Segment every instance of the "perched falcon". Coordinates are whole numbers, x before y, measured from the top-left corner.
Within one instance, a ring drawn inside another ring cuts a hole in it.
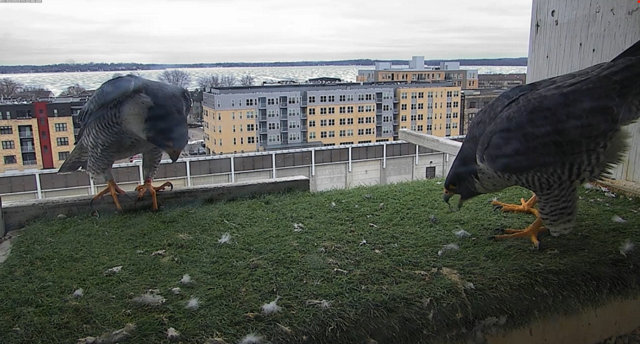
[[[576,216],[577,198],[577,186],[589,180],[596,179],[612,165],[618,162],[626,147],[626,136],[621,128],[640,118],[640,40],[610,62],[602,63],[583,70],[517,87],[504,93],[480,111],[476,116],[446,179],[443,198],[448,203],[452,195],[460,194],[459,208],[465,200],[480,194],[494,192],[510,186],[518,185],[533,191],[534,195],[529,201],[521,200],[522,205],[510,205],[494,201],[494,205],[506,211],[528,212],[536,215],[536,220],[524,230],[510,230],[496,238],[529,237],[537,249],[539,242],[536,235],[547,228],[552,235],[564,234],[572,228]]]
[[[151,194],[154,210],[158,209],[156,192],[168,186],[172,186],[170,182],[154,188],[151,184],[164,150],[175,163],[188,140],[187,115],[192,104],[188,92],[183,88],[131,75],[127,75],[110,80],[101,85],[85,105],[79,115],[81,126],[75,147],[60,169],[59,173],[72,172],[81,168],[87,171],[93,179],[101,175],[108,186],[93,198],[92,202],[108,193],[112,196],[117,209],[122,210],[117,194],[124,194],[123,190],[117,186],[112,174],[112,166],[114,161],[142,153],[143,157],[142,163],[144,179],[144,183],[136,188],[140,199],[147,190]]]

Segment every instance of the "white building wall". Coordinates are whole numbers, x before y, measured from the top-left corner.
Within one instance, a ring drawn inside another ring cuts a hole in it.
[[[529,83],[583,69],[596,64],[610,60],[640,39],[640,3],[634,0],[533,0],[527,75],[527,79]],[[612,171],[612,177],[640,183],[640,123],[636,123],[626,129],[631,136],[629,143],[630,149],[623,162]]]
[[[533,0],[527,75],[527,82],[534,82],[539,80],[564,74],[586,68],[601,62],[608,61],[640,39],[640,5],[637,1],[627,0]]]

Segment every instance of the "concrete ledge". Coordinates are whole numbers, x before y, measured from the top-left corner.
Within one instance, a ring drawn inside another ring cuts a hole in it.
[[[421,146],[453,155],[457,155],[457,154],[462,144],[463,143],[452,140],[440,137],[425,134],[405,129],[401,129],[399,132],[399,139]]]
[[[535,321],[522,328],[493,335],[486,336],[486,344],[506,344],[510,343],[529,344],[570,343],[597,343],[609,338],[627,334],[640,327],[640,298],[624,300],[615,300],[601,306],[593,308],[588,308],[577,314],[563,315],[556,315]]]
[[[160,207],[207,202],[240,198],[258,194],[282,192],[294,190],[309,191],[310,187],[309,177],[295,176],[258,181],[221,184],[206,186],[190,187],[158,192],[158,202]],[[94,210],[102,214],[115,212],[115,207],[111,197],[107,196],[93,203],[93,209],[90,205],[91,196],[82,196],[80,197],[22,202],[2,207],[2,218],[4,225],[4,230],[0,229],[3,236],[10,231],[21,228],[29,221],[39,218],[53,218],[61,214],[72,216],[80,214],[89,214]],[[137,192],[128,192],[119,198],[124,211],[145,210],[151,210],[151,199],[147,193],[141,201],[137,201]]]

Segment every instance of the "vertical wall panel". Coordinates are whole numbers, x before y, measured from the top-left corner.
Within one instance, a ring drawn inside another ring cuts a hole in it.
[[[527,75],[527,82],[533,82],[579,70],[611,59],[640,39],[640,2],[628,0],[533,0]],[[612,177],[640,183],[640,124],[636,123],[628,129],[631,136],[629,143],[631,148],[623,162],[612,171]]]

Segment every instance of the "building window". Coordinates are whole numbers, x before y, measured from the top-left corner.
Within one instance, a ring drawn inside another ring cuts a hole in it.
[[[10,126],[0,126],[0,134],[4,135],[7,134],[13,134],[13,128]]]
[[[14,141],[13,140],[10,140],[6,141],[2,141],[2,148],[5,149],[14,149],[15,147]]]
[[[58,155],[58,160],[66,160],[68,157],[70,153],[71,152],[65,151],[61,152],[59,152]]]
[[[309,139],[315,139],[316,137],[316,133],[314,132],[309,132]]]
[[[4,164],[15,164],[17,163],[16,156],[14,155],[10,155],[8,156],[4,156]]]
[[[252,137],[247,137],[247,143],[250,144],[255,144],[255,137],[251,136]]]
[[[69,145],[69,141],[67,137],[58,137],[56,140],[58,146],[67,146]]]

